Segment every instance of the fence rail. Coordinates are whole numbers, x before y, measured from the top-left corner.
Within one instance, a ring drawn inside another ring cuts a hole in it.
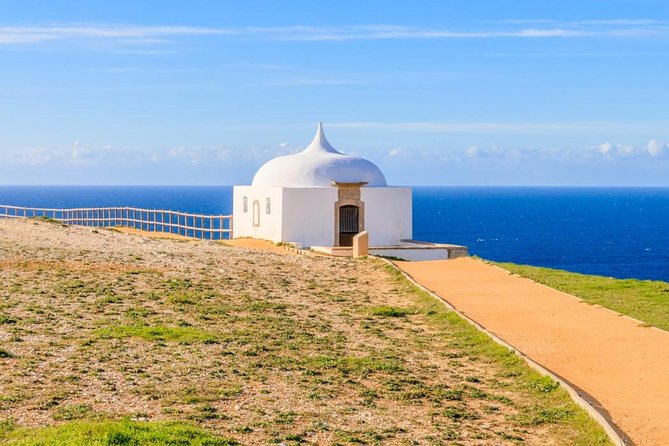
[[[126,207],[81,208],[67,209],[58,209],[23,207],[7,205],[0,205],[0,218],[47,218],[59,221],[65,224],[73,225],[99,227],[126,227],[146,231],[168,233],[188,237],[217,240],[232,238],[232,215],[207,215],[186,213],[168,210],[157,210]]]

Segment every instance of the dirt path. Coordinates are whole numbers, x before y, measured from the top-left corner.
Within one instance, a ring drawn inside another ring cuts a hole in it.
[[[289,246],[283,245],[279,245],[273,242],[266,240],[250,238],[236,238],[230,239],[219,240],[225,245],[248,249],[269,251],[277,254],[286,255],[293,255],[297,253],[314,256],[322,256],[325,254],[307,250],[301,251]],[[189,241],[198,241],[198,238],[184,236],[167,232],[149,231],[140,230],[126,227],[115,227],[114,230],[118,232],[141,236],[146,238],[167,239],[171,239]]]
[[[244,248],[250,249],[263,250],[267,250],[275,253],[287,255],[292,253],[282,246],[279,246],[269,241],[249,238],[239,238],[237,239],[223,240],[227,245]]]
[[[220,240],[226,245],[250,249],[271,251],[272,252],[285,255],[294,253],[283,246],[276,245],[275,243],[269,241],[249,238],[239,238],[237,239],[230,239]],[[125,227],[119,227],[113,229],[119,232],[151,238],[161,239],[161,238],[181,240],[192,241],[196,241],[200,239],[170,233],[151,231],[146,231]]]
[[[438,294],[459,310],[542,365],[590,395],[604,407],[613,422],[637,445],[669,445],[669,332],[650,327],[597,305],[589,305],[572,296],[511,274],[502,269],[471,258],[463,258],[447,261],[397,262],[398,266],[427,288]]]

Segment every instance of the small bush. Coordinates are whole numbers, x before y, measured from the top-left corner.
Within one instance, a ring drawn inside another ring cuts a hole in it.
[[[15,421],[13,420],[9,419],[7,420],[0,420],[0,439],[9,434],[11,431],[15,430],[17,426]]]
[[[558,388],[560,384],[554,380],[550,377],[546,376],[538,376],[535,378],[530,380],[529,384],[531,388],[537,391],[545,393],[549,393]]]
[[[448,406],[443,410],[443,415],[452,420],[457,421],[466,420],[470,420],[479,419],[478,415],[474,412],[468,411],[465,407],[457,406]]]
[[[402,308],[386,305],[382,305],[380,306],[374,307],[371,309],[371,313],[376,316],[389,317],[403,317],[411,313],[407,310]]]
[[[81,419],[88,418],[93,412],[90,406],[83,404],[77,404],[58,408],[52,417],[54,420],[59,421],[65,420],[66,421],[77,420]]]
[[[39,216],[41,217],[30,217],[35,220],[53,224],[61,226],[67,226],[67,225],[60,221],[56,219],[44,216]]]
[[[5,315],[0,315],[0,324],[15,324],[17,323],[17,319],[16,318]]]
[[[527,426],[536,426],[546,424],[558,424],[566,421],[574,417],[575,412],[572,408],[566,407],[542,408],[538,408],[526,414],[519,416],[521,424]]]

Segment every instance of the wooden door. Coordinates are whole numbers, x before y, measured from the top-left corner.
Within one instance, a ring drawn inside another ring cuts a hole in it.
[[[339,207],[339,246],[353,246],[353,238],[359,231],[359,210],[358,206],[348,205]]]

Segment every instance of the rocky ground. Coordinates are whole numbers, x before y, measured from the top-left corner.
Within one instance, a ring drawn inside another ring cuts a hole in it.
[[[78,420],[128,417],[141,420],[187,420],[244,444],[284,443],[343,444],[591,444],[604,441],[601,433],[553,382],[531,372],[511,354],[491,343],[431,298],[418,292],[379,260],[357,260],[243,249],[216,242],[157,239],[102,229],[71,227],[40,220],[0,220],[0,427],[41,426]]]

